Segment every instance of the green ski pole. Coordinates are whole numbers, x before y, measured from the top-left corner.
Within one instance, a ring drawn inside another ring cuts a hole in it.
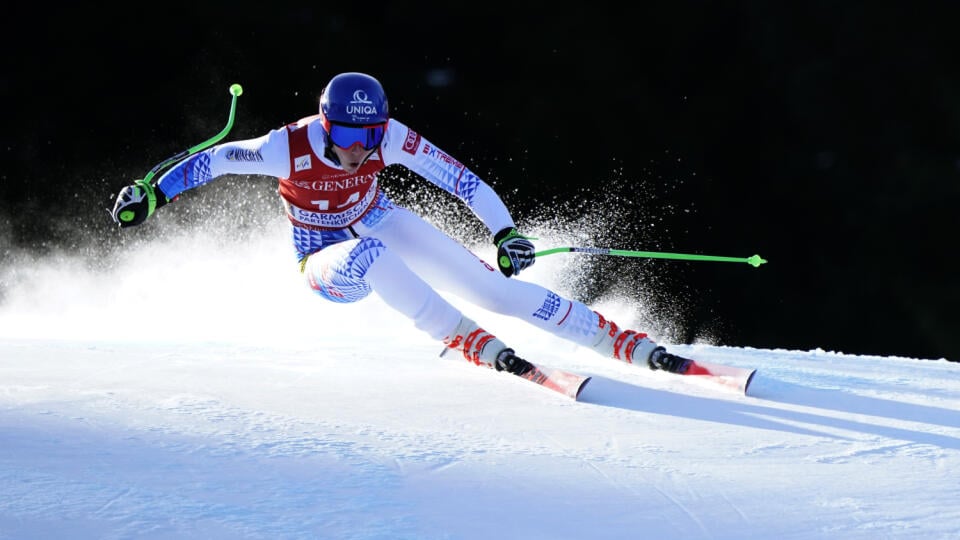
[[[597,255],[607,255],[644,258],[654,258],[680,260],[714,261],[721,262],[740,262],[749,264],[756,267],[768,262],[757,255],[745,258],[676,253],[645,251],[635,251],[603,248],[585,247],[559,247],[540,251],[535,253],[536,257],[565,252],[573,252]]]
[[[227,135],[232,128],[234,123],[237,99],[242,93],[242,85],[234,83],[228,88],[232,98],[227,124],[217,135],[201,143],[182,151],[159,163],[150,170],[140,182],[148,184],[154,176],[166,167],[209,147],[221,140]]]

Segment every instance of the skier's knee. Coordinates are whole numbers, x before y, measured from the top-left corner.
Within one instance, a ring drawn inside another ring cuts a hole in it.
[[[337,303],[352,303],[367,297],[372,291],[372,287],[365,277],[371,265],[385,249],[384,245],[378,240],[371,238],[365,238],[354,242],[345,242],[326,248],[319,253],[312,255],[305,272],[309,286],[320,296]]]

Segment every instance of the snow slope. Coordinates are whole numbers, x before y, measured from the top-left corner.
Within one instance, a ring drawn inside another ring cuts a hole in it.
[[[121,264],[105,269],[66,255],[8,257],[2,269],[5,286],[0,312],[0,539],[333,538],[364,539],[584,539],[686,538],[693,539],[946,539],[960,536],[960,378],[956,362],[863,356],[824,351],[763,350],[700,344],[671,347],[701,360],[759,369],[749,396],[604,359],[526,326],[468,306],[461,306],[529,359],[594,377],[576,402],[512,376],[438,356],[440,347],[374,298],[355,305],[333,305],[311,295],[294,270],[281,221],[253,237],[227,243],[213,234],[174,235],[131,250]],[[524,277],[562,288],[562,258],[542,261]],[[613,296],[594,306],[615,320],[635,324],[636,306]],[[172,277],[184,283],[171,288],[154,285]]]

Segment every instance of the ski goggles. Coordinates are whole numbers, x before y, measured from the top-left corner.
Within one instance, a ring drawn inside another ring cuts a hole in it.
[[[386,123],[364,126],[353,126],[330,123],[327,130],[331,140],[336,146],[345,149],[349,149],[358,143],[366,150],[371,150],[375,148],[382,142],[386,128]]]

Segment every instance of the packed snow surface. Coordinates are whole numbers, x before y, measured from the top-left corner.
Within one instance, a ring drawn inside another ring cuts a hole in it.
[[[312,294],[296,272],[281,224],[234,245],[201,235],[157,241],[130,250],[121,264],[101,269],[67,256],[7,260],[3,269],[6,286],[0,307],[0,538],[143,539],[637,539],[944,539],[960,537],[960,380],[957,364],[947,360],[854,355],[822,350],[770,350],[709,344],[671,344],[667,336],[656,337],[676,352],[706,361],[759,369],[748,396],[703,382],[607,360],[524,324],[467,305],[457,304],[531,361],[593,376],[577,402],[516,377],[438,355],[441,347],[373,296],[354,305],[333,305]],[[565,290],[564,255],[540,261],[523,277]],[[592,306],[624,324],[637,324],[632,299],[610,295]]]

